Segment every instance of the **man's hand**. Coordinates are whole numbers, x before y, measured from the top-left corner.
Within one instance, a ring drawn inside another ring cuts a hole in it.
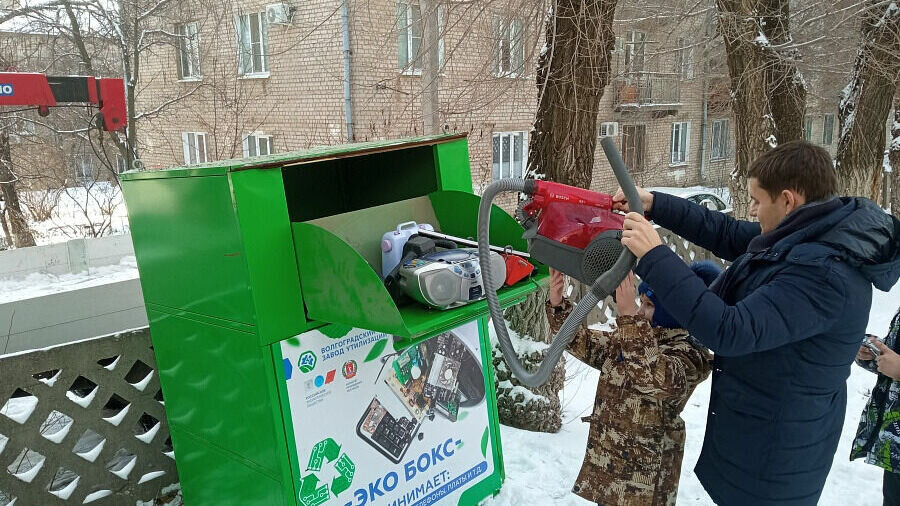
[[[628,213],[625,218],[623,226],[622,244],[626,247],[639,259],[652,249],[662,244],[661,238],[658,233],[650,223],[641,215],[637,213]]]
[[[880,354],[876,359],[878,372],[895,380],[900,380],[900,356],[879,340],[869,340],[880,350]]]
[[[613,209],[625,212],[630,212],[627,200],[621,188],[618,188],[613,197]],[[636,187],[637,190],[642,202],[643,210],[646,214],[652,208],[654,195],[648,191],[640,187]]]
[[[554,307],[562,305],[563,291],[565,283],[563,273],[552,268],[550,268],[549,303]]]
[[[636,293],[634,281],[634,273],[631,270],[615,291],[617,308],[620,315],[636,315],[638,311],[638,307],[635,301],[635,297]]]

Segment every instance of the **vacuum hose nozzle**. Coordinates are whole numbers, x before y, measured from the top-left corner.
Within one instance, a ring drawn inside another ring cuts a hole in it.
[[[496,291],[490,287],[495,286],[492,281],[489,234],[490,230],[490,214],[493,200],[498,194],[506,192],[521,192],[532,196],[536,187],[535,181],[518,178],[509,178],[496,181],[487,187],[483,193],[478,216],[478,250],[487,302],[500,348],[512,373],[523,384],[530,387],[538,387],[546,382],[578,328],[600,301],[613,292],[636,263],[636,258],[627,248],[623,249],[614,265],[593,283],[590,291],[580,300],[553,339],[540,366],[534,372],[530,371],[522,364],[512,344]],[[640,197],[619,153],[611,138],[601,139],[601,145],[626,196],[631,210],[642,212]]]

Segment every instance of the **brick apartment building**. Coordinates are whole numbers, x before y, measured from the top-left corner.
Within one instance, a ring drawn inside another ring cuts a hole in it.
[[[172,17],[171,30],[181,36],[179,42],[143,59],[145,77],[137,103],[158,103],[161,97],[184,96],[177,104],[141,126],[141,158],[150,169],[300,149],[316,145],[422,135],[422,55],[428,51],[422,35],[423,20],[419,5],[408,0],[376,0],[348,3],[344,13],[340,2],[285,3],[257,0],[241,0],[230,4],[186,7]],[[714,11],[668,24],[653,17],[640,17],[640,2],[624,3],[617,13],[613,76],[601,99],[598,134],[614,136],[638,183],[647,186],[726,185],[734,160],[734,128],[729,106],[729,89],[720,40],[714,42]],[[469,133],[469,151],[476,191],[495,178],[521,174],[527,164],[527,142],[537,104],[534,70],[544,38],[546,10],[539,2],[444,2],[438,10],[440,70],[438,100],[442,131]],[[836,144],[837,89],[834,83],[813,82],[806,128],[810,138],[834,151]],[[613,177],[599,145],[592,186],[600,191],[615,189]],[[349,55],[342,46],[345,34],[349,37]]]

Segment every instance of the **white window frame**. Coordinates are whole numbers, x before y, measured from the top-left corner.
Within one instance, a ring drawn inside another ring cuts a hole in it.
[[[618,122],[602,122],[599,127],[598,132],[599,136],[604,137],[613,137],[618,135]]]
[[[633,30],[629,32],[625,42],[625,58],[624,62],[627,73],[642,73],[646,64],[646,47],[647,37],[645,32]],[[635,65],[635,48],[640,46],[639,56],[640,54],[639,65]]]
[[[125,158],[120,154],[115,154],[115,166],[116,174],[122,174],[128,170]]]
[[[825,113],[823,121],[823,127],[822,144],[830,147],[833,143],[833,137],[835,121],[835,115],[832,113]],[[829,117],[831,124],[829,129]]]
[[[236,16],[235,21],[237,36],[238,60],[238,74],[244,78],[264,78],[269,76],[270,63],[269,58],[266,12],[253,12]],[[254,43],[251,22],[256,15],[256,27],[259,39]],[[254,53],[254,44],[259,47],[259,69],[256,65],[256,53]]]
[[[84,154],[75,154],[73,157],[73,163],[75,175],[75,179],[78,181],[90,181],[94,179],[94,158],[92,155]],[[85,167],[87,167],[87,174],[85,171]]]
[[[710,122],[710,160],[723,160],[729,158],[730,154],[730,120],[726,118],[715,119]]]
[[[495,14],[493,18],[494,36],[495,45],[493,59],[493,72],[496,77],[521,77],[525,75],[525,24],[521,18],[505,18]]]
[[[265,156],[274,153],[273,140],[272,135],[267,135],[262,132],[251,132],[244,136],[242,140],[242,146],[243,156],[246,157]],[[261,141],[265,141],[266,153],[262,153],[263,150]]]
[[[528,154],[528,132],[524,131],[511,131],[507,132],[494,132],[492,136],[492,180],[495,181],[503,178],[514,177],[523,177],[527,168]],[[515,162],[516,139],[521,142],[519,157],[522,163],[516,169]],[[508,140],[506,146],[504,146],[504,140]]]
[[[398,39],[397,47],[398,61],[398,66],[402,73],[408,75],[421,75],[424,61],[420,58],[424,36],[424,21],[419,4],[413,1],[399,1],[397,5],[397,17]],[[443,65],[444,55],[444,23],[445,11],[443,7],[439,6],[437,11],[438,19],[438,66]],[[414,14],[417,10],[419,14],[417,19]],[[418,46],[414,45],[417,39]]]
[[[677,47],[675,53],[675,66],[674,71],[679,74],[681,79],[691,79],[694,77],[693,58],[693,47],[687,39],[683,38],[677,38]]]
[[[191,165],[208,162],[207,135],[205,132],[182,132],[182,145],[185,165]]]
[[[672,123],[672,128],[670,142],[670,166],[684,165],[688,163],[688,154],[690,146],[690,122],[686,121]]]
[[[202,79],[202,75],[200,63],[200,35],[198,22],[189,22],[176,25],[175,31],[179,38],[177,49],[177,70],[180,81],[196,81]]]

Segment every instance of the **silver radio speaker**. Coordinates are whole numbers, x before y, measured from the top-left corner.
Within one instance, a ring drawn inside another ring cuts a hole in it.
[[[398,284],[405,293],[414,299],[432,307],[443,309],[462,305],[483,298],[485,294],[477,250],[473,248],[464,248],[431,253],[404,263],[399,270]],[[491,252],[491,271],[495,275],[493,290],[499,289],[505,281],[506,266],[502,256],[495,252]]]

